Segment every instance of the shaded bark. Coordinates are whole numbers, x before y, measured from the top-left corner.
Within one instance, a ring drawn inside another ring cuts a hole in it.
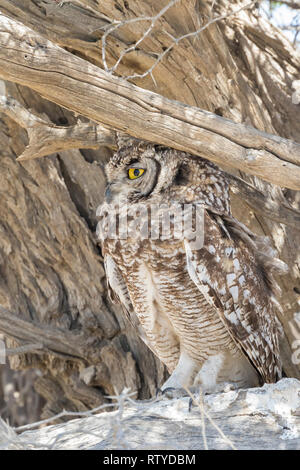
[[[79,357],[74,359],[74,352],[65,358],[52,346],[43,352],[29,353],[9,358],[14,369],[39,368],[43,374],[36,384],[37,389],[48,400],[43,415],[48,416],[63,409],[82,410],[106,401],[105,395],[121,391],[125,386],[138,391],[138,398],[150,397],[166,375],[164,368],[125,322],[120,311],[107,300],[101,254],[95,240],[96,210],[103,197],[105,182],[103,166],[112,152],[107,148],[59,151],[46,158],[20,162],[15,161],[28,145],[28,133],[5,113],[0,118],[0,212],[2,216],[0,222],[0,304],[19,319],[45,331],[57,329],[68,338],[74,338],[73,349]],[[256,128],[262,131],[300,142],[300,107],[292,102],[293,82],[299,78],[299,59],[289,42],[253,10],[210,26],[197,37],[178,44],[153,71],[156,86],[150,76],[133,80],[138,86],[162,95]],[[161,2],[131,1],[128,9],[127,2],[108,0],[99,3],[93,0],[65,3],[60,7],[51,0],[0,0],[0,11],[36,31],[74,55],[102,68],[101,42],[102,26],[109,25],[112,19],[118,20],[151,14],[161,9]],[[253,209],[256,201],[247,200],[246,194],[232,194],[234,214],[257,233],[270,235],[281,257],[290,267],[290,273],[279,281],[283,290],[282,303],[284,314],[281,319],[286,333],[282,348],[285,373],[290,376],[300,377],[298,366],[292,362],[294,334],[290,326],[294,324],[294,315],[299,309],[300,238],[299,230],[270,220]],[[160,21],[152,34],[141,43],[139,48],[125,56],[117,71],[121,76],[146,71],[170,40],[166,32],[176,37],[196,29],[210,14],[210,3],[188,0],[171,8]],[[78,120],[73,113],[40,97],[37,92],[23,86],[6,82],[5,94],[14,98],[25,108],[56,126],[74,126]],[[122,50],[138,39],[145,29],[145,24],[135,23],[114,31],[107,39],[107,61],[112,66]],[[278,206],[288,205],[300,210],[299,192],[284,190],[236,170],[235,175],[242,177]],[[9,348],[32,342],[24,330],[23,337],[10,331]],[[227,2],[216,2],[220,13],[225,10]]]

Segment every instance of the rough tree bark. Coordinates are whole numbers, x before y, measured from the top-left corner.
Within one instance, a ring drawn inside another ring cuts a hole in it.
[[[79,150],[62,150],[55,146],[55,154],[39,159],[17,162],[16,158],[23,153],[29,142],[39,148],[39,139],[28,135],[20,118],[4,112],[0,116],[0,211],[1,215],[0,226],[0,329],[8,336],[10,348],[29,343],[42,344],[43,348],[10,357],[10,366],[15,369],[37,368],[44,374],[37,378],[35,387],[47,402],[42,414],[46,417],[63,409],[82,410],[105,403],[105,395],[119,392],[126,386],[138,391],[138,398],[147,398],[162,381],[166,374],[165,369],[137,338],[134,331],[125,323],[119,310],[107,301],[101,255],[95,239],[96,210],[103,197],[105,181],[103,167],[111,153],[109,138],[100,142],[93,134],[96,124],[81,117],[77,138],[89,142]],[[299,77],[300,59],[295,50],[279,31],[260,18],[255,6],[212,24],[198,35],[179,42],[163,58],[150,75],[130,80],[138,86],[178,101],[254,127],[259,130],[300,142],[300,106],[292,102],[293,84]],[[143,16],[152,16],[162,9],[161,1],[85,0],[68,1],[59,6],[54,0],[0,0],[0,12],[30,28],[75,55],[103,69],[101,37],[114,20],[122,21]],[[300,335],[293,315],[299,310],[300,278],[299,228],[279,223],[280,212],[275,222],[254,209],[255,202],[233,184],[232,196],[235,215],[257,233],[270,235],[283,260],[289,264],[290,273],[281,279],[283,315],[281,319],[285,329],[282,351],[287,376],[300,377],[299,367],[291,360],[296,333]],[[169,47],[172,40],[197,29],[211,18],[211,5],[210,1],[184,0],[174,5],[158,20],[151,34],[124,56],[115,73],[121,76],[142,75],[155,63],[157,56]],[[78,120],[72,111],[72,99],[67,110],[40,97],[33,82],[27,87],[7,81],[2,86],[2,95],[12,97],[23,108],[41,120],[41,140],[50,138],[49,144],[51,149],[51,128],[62,142],[68,137],[60,127],[78,126]],[[110,68],[124,50],[140,39],[149,24],[138,22],[127,24],[111,32],[106,38],[106,61]],[[288,189],[281,189],[238,170],[230,171],[253,185],[277,207],[291,207],[300,211],[299,192]],[[227,13],[228,2],[220,1],[214,4],[215,16]],[[232,9],[241,7],[242,1],[230,1]],[[24,42],[30,49],[30,37],[25,36]]]

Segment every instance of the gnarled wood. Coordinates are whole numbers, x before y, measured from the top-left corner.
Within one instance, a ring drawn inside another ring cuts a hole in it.
[[[86,122],[79,122],[73,126],[56,126],[30,112],[11,97],[0,96],[0,110],[6,114],[27,131],[29,139],[29,144],[23,152],[18,158],[18,161],[33,159],[70,149],[87,148],[91,148],[95,149],[101,146],[107,146],[114,147],[115,143],[114,132],[97,124]]]
[[[226,165],[246,172],[283,187],[300,190],[300,144],[263,133],[239,124],[234,123],[204,111],[171,101],[159,95],[142,89],[111,75],[56,46],[23,25],[0,14],[0,78],[29,86],[48,99],[69,109],[77,112],[93,120],[123,131],[127,131],[131,135],[202,156],[217,163]]]
[[[14,99],[10,97],[1,96],[0,99],[0,109],[27,131],[29,138],[29,144],[18,158],[18,162],[37,158],[65,150],[79,148],[97,148],[100,146],[107,146],[111,148],[116,148],[116,136],[114,131],[96,124],[80,122],[73,126],[66,127],[56,126],[30,112]],[[229,174],[227,174],[232,183],[232,189],[243,196],[250,206],[257,209],[261,214],[274,220],[295,227],[300,227],[300,213],[287,204],[278,204],[267,197],[253,186],[251,186],[241,179]]]

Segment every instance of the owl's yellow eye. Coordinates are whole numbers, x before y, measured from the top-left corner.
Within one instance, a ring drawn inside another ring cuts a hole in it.
[[[129,179],[136,179],[140,177],[144,172],[145,171],[144,169],[134,168],[130,168],[128,171],[128,175]]]

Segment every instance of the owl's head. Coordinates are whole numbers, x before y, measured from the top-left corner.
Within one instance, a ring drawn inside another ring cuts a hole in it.
[[[133,202],[148,198],[167,189],[171,185],[179,170],[179,168],[183,163],[181,152],[175,152],[170,149],[147,142],[129,138],[125,139],[118,139],[119,149],[114,155],[108,163],[105,168],[108,181],[106,192],[106,200],[108,203],[115,202],[123,198]]]

